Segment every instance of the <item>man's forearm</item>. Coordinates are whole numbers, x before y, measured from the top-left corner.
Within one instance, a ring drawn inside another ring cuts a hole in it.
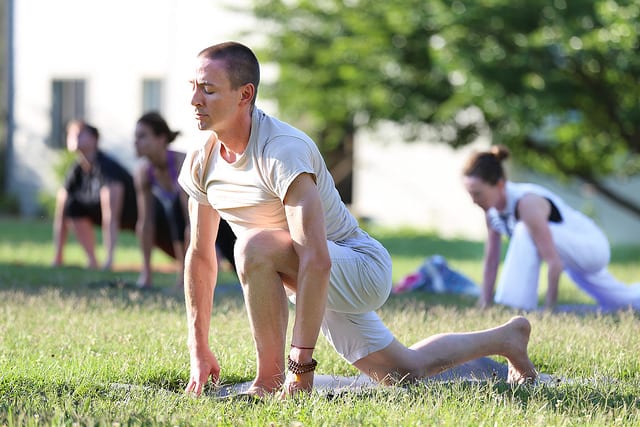
[[[303,347],[314,347],[318,336],[325,310],[329,281],[329,276],[330,268],[324,268],[316,266],[309,268],[305,268],[301,265],[298,282],[296,297],[296,313],[295,322],[292,335],[292,344]]]
[[[187,251],[185,258],[185,273],[184,282],[185,298],[188,328],[188,345],[191,351],[197,351],[198,347],[204,346],[208,346],[208,341],[213,301],[213,295],[217,274],[217,268],[216,264],[211,262],[209,258],[204,259],[191,251]]]

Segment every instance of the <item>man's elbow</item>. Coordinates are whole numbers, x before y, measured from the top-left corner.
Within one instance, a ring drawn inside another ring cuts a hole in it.
[[[189,245],[186,249],[185,256],[185,267],[190,266],[196,266],[200,268],[204,268],[210,270],[214,269],[217,265],[217,264],[213,250],[214,249],[204,250],[193,245]]]
[[[317,277],[329,278],[332,266],[332,262],[330,256],[326,254],[317,255],[308,261],[308,268],[313,271],[313,274]]]

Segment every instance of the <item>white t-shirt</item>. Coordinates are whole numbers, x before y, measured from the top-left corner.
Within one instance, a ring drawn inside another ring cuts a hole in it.
[[[188,153],[178,180],[188,195],[203,204],[209,204],[228,222],[237,236],[252,228],[288,230],[283,201],[293,180],[302,173],[310,173],[314,178],[319,191],[324,212],[328,241],[339,241],[349,238],[358,228],[357,222],[342,202],[333,180],[315,143],[303,132],[254,108],[250,138],[246,150],[232,164],[225,161],[220,154],[220,143],[215,134],[202,146]]]

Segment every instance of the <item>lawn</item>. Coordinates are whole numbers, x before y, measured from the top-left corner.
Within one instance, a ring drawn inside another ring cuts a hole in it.
[[[172,289],[175,277],[170,260],[157,253],[154,260],[161,268],[154,275],[156,291],[142,292],[118,285],[136,280],[140,259],[134,235],[121,235],[113,273],[84,270],[82,253],[75,242],[71,240],[65,268],[52,268],[51,226],[49,222],[0,218],[0,307],[0,425],[7,425],[272,425],[276,426],[357,425],[638,425],[640,414],[640,315],[629,312],[608,315],[528,313],[533,327],[530,356],[540,371],[571,380],[559,384],[511,387],[501,381],[421,384],[402,388],[381,388],[365,394],[346,394],[332,400],[319,392],[286,401],[268,399],[260,404],[219,400],[209,393],[199,399],[182,394],[189,372],[183,298]],[[379,313],[401,341],[408,344],[434,333],[485,328],[507,320],[514,312],[497,306],[481,312],[470,297],[411,294],[392,296]],[[251,380],[255,371],[255,356],[237,280],[233,273],[222,272],[212,322],[211,343],[223,368],[221,381],[228,383]],[[445,256],[450,266],[479,282],[481,274],[482,244],[463,240],[443,240],[431,233],[412,230],[369,229],[388,248],[394,260],[394,281],[415,269],[427,257],[436,253]],[[640,281],[640,247],[615,247],[611,271],[624,282]],[[316,353],[320,374],[353,375],[357,372],[333,352],[322,338]],[[560,302],[585,304],[592,302],[564,277],[561,283]]]

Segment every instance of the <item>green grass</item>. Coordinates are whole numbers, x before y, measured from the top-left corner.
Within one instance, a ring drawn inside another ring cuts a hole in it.
[[[272,425],[276,426],[355,425],[638,425],[640,409],[640,316],[627,312],[611,315],[585,315],[536,313],[528,315],[533,325],[530,354],[540,371],[577,380],[556,386],[512,387],[500,382],[417,385],[403,390],[384,388],[362,395],[353,394],[330,400],[317,393],[286,401],[268,400],[258,405],[217,400],[209,394],[197,399],[182,394],[189,372],[183,299],[172,290],[175,276],[169,260],[156,254],[156,263],[164,267],[154,275],[157,292],[144,292],[102,284],[112,280],[135,281],[140,258],[133,235],[122,234],[115,261],[117,272],[96,272],[83,269],[85,260],[76,243],[71,241],[67,257],[70,267],[49,268],[52,255],[50,223],[1,218],[0,227],[0,426],[70,425]],[[392,297],[379,313],[401,341],[408,344],[438,332],[486,328],[508,319],[514,312],[498,307],[485,311],[476,310],[472,298],[407,294]],[[426,231],[370,229],[370,233],[381,240],[393,256],[395,281],[414,270],[426,257],[436,253],[444,255],[452,267],[479,281],[481,274],[482,244],[460,240],[444,241]],[[237,292],[217,292],[212,324],[211,343],[221,363],[223,382],[252,380],[256,361],[241,295]],[[640,247],[614,248],[611,271],[624,282],[640,281]],[[353,375],[357,373],[320,338],[316,358],[320,361],[319,374]],[[561,285],[560,302],[573,303],[592,302],[564,277]],[[237,278],[231,273],[221,273],[219,281],[226,284],[221,290],[232,289]]]

